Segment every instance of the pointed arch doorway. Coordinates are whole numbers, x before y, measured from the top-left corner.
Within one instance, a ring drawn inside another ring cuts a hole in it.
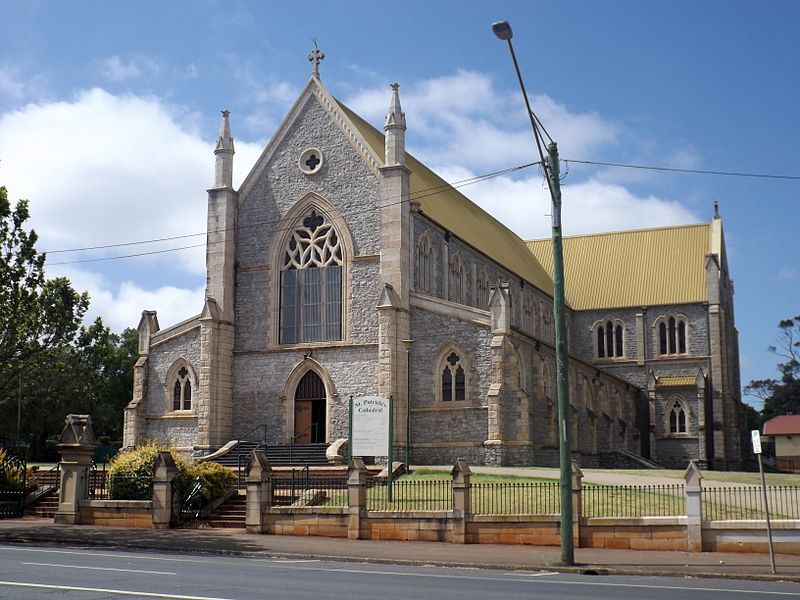
[[[296,388],[294,398],[294,442],[299,444],[322,443],[326,441],[326,424],[327,396],[324,383],[316,371],[310,370],[302,378]]]

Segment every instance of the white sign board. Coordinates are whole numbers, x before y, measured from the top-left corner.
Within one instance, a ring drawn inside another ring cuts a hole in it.
[[[351,456],[388,456],[390,407],[390,399],[376,396],[353,397],[351,409],[352,427]]]
[[[754,454],[760,454],[762,453],[760,432],[757,430],[751,430],[751,434],[753,450]]]

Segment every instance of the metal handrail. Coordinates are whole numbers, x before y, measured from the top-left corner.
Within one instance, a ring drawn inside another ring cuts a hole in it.
[[[249,436],[254,432],[260,429],[262,430],[262,445],[265,446],[267,445],[267,424],[259,424],[254,427],[247,433],[244,435],[239,437],[239,442],[246,441]]]
[[[312,430],[312,439],[314,438],[316,433],[317,423],[312,422],[312,423],[302,430],[294,434],[290,438],[290,446],[289,450],[290,454],[290,462],[294,463],[293,462],[293,447],[297,438],[305,434],[307,431]]]
[[[60,488],[60,463],[57,463],[55,466],[45,471],[38,471],[34,474],[33,481],[37,483],[37,488],[26,501],[29,505],[52,491],[58,491]],[[39,483],[39,481],[50,478],[49,475],[54,472],[55,483],[53,485],[45,486]]]

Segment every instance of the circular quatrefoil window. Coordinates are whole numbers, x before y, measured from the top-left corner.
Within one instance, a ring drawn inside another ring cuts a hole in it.
[[[321,152],[318,148],[309,148],[300,155],[298,162],[299,167],[302,172],[307,175],[311,175],[320,171],[323,163],[323,156]]]

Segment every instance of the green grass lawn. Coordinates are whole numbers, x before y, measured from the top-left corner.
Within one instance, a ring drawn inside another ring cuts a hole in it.
[[[637,485],[606,485],[583,481],[582,517],[680,516],[685,514],[685,500],[682,488],[683,470],[586,470],[585,473],[614,473],[637,476]],[[557,479],[522,475],[473,473],[471,477],[471,496],[472,512],[476,514],[520,514],[535,515],[558,514],[560,510],[560,497]],[[367,489],[367,510],[403,512],[453,509],[450,470],[421,467],[395,480],[391,501],[388,497],[385,481]],[[760,483],[759,473],[754,473],[704,471],[706,488],[716,488],[703,495],[703,518],[720,519],[764,519],[760,490],[745,487],[737,489],[725,488],[715,484],[723,483],[747,485]],[[777,518],[798,518],[798,492],[794,490],[772,490],[771,513]],[[767,481],[769,486],[800,486],[800,475],[771,474]],[[330,492],[326,506],[346,506],[346,491]],[[650,484],[649,477],[670,477],[675,485]]]

